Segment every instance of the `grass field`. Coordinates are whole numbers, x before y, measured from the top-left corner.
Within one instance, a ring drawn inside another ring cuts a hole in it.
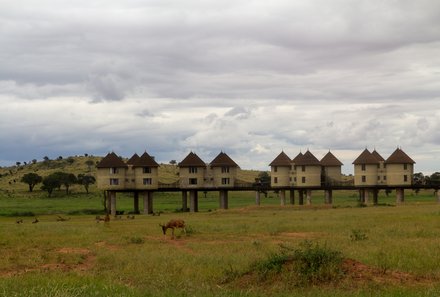
[[[279,206],[280,202],[275,192],[261,198],[261,206],[255,206],[255,194],[251,192],[229,192],[229,210],[219,210],[218,192],[199,193],[199,213],[181,213],[181,193],[155,193],[154,208],[161,216],[137,215],[132,220],[123,215],[120,219],[111,218],[109,223],[96,222],[95,215],[103,214],[102,193],[93,188],[88,196],[79,186],[73,187],[71,195],[65,196],[63,190],[55,192],[51,199],[43,191],[27,192],[26,185],[13,181],[30,168],[26,168],[0,178],[0,296],[440,296],[440,207],[431,191],[422,191],[418,195],[407,190],[405,204],[395,206],[395,192],[387,196],[381,191],[378,205],[359,206],[356,193],[349,191],[334,191],[333,206],[324,205],[323,191],[314,191],[311,206]],[[187,224],[187,234],[177,230],[175,240],[168,234],[164,236],[159,224],[175,218],[183,218]],[[133,198],[127,194],[118,194],[117,208],[126,212],[133,210]],[[75,172],[87,171],[82,164]],[[58,222],[59,215],[67,220]],[[40,222],[33,224],[36,217]]]

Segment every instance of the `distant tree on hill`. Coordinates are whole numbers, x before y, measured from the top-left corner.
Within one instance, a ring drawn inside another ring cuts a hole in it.
[[[270,184],[271,178],[269,173],[265,171],[263,171],[259,173],[258,178],[258,179],[260,183],[265,185]]]
[[[54,173],[44,178],[43,178],[42,182],[43,184],[41,188],[41,189],[46,191],[48,192],[48,196],[51,197],[52,194],[54,189],[59,188],[61,185],[61,183],[58,175]]]
[[[50,161],[50,158],[48,156],[44,156],[46,157],[43,157],[44,162],[46,162]]]
[[[176,160],[172,160],[168,163],[172,165],[176,165],[177,163],[177,161]]]
[[[16,166],[20,166],[21,164],[21,162],[17,161],[16,164]]]
[[[79,184],[83,185],[85,189],[87,194],[89,193],[89,187],[90,185],[95,183],[96,180],[95,177],[91,176],[92,175],[79,174],[77,178],[78,184]]]
[[[433,173],[430,177],[430,184],[433,185],[440,185],[440,172],[437,172]]]
[[[36,158],[35,160],[34,158],[32,161],[32,164],[36,164],[37,162]]]
[[[29,185],[29,192],[32,192],[34,187],[39,183],[41,183],[43,179],[41,176],[35,173],[28,173],[24,175],[23,176],[20,181]]]

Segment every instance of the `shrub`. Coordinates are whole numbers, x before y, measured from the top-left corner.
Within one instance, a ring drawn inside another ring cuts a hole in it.
[[[365,232],[359,229],[352,229],[351,233],[350,238],[352,241],[357,241],[366,240],[368,237]]]

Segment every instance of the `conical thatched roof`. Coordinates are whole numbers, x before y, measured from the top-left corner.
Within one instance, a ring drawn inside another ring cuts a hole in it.
[[[340,161],[329,151],[321,160],[320,162],[322,166],[341,166],[344,164]]]
[[[404,163],[413,164],[416,162],[410,158],[404,151],[399,148],[397,148],[388,158],[385,162],[387,164],[406,164]]]
[[[375,150],[373,150],[372,155],[379,161],[385,161],[385,159]]]
[[[180,167],[204,167],[206,166],[205,162],[198,157],[195,153],[191,152],[177,165]]]
[[[99,168],[120,168],[127,167],[127,165],[113,152],[106,155],[97,165],[96,167]]]
[[[291,162],[296,163],[296,161],[300,159],[300,157],[301,159],[303,155],[301,151],[296,157],[291,160],[293,161]]]
[[[138,154],[136,153],[127,161],[127,165],[132,165],[140,158]]]
[[[321,165],[319,160],[308,150],[305,153],[295,161],[295,165],[305,166],[318,165],[316,166]]]
[[[353,164],[357,165],[362,164],[378,164],[379,162],[379,160],[367,149],[365,149],[358,157],[358,158],[353,161]]]
[[[159,164],[155,161],[153,157],[152,157],[146,152],[145,151],[143,155],[136,160],[135,161],[133,164],[134,167],[159,167]]]
[[[291,161],[289,157],[283,151],[268,165],[271,166],[291,166]]]
[[[220,167],[224,166],[235,167],[239,167],[226,153],[222,152],[221,152],[211,161],[210,166],[213,167]]]

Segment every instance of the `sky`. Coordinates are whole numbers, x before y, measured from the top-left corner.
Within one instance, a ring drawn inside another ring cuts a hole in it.
[[[282,151],[292,158],[308,149],[320,160],[329,150],[344,163],[343,173],[353,173],[352,161],[366,148],[377,150],[385,159],[399,146],[416,162],[415,171],[428,174],[440,170],[440,0],[270,0],[185,0],[107,0],[103,1],[85,0],[0,0],[0,167],[36,159],[64,157],[85,154],[103,156],[112,151],[126,158],[146,151],[160,162],[181,161],[191,150],[208,163],[221,151],[226,152],[243,169],[268,170],[268,164]]]

